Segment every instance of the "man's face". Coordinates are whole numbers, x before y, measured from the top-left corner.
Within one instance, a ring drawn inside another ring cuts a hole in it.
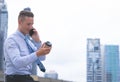
[[[34,22],[33,17],[25,17],[25,19],[24,20],[19,22],[20,26],[20,31],[25,34],[28,34],[29,32],[33,27],[33,20]]]

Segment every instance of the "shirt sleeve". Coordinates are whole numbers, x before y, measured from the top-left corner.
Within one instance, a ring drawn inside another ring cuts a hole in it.
[[[33,40],[31,40],[32,42],[35,46],[35,48],[36,46],[38,50],[41,46],[42,44],[41,40],[40,42],[36,42]],[[39,60],[44,61],[46,58],[46,56],[41,56],[40,55]]]
[[[20,52],[19,47],[16,42],[12,39],[8,39],[6,42],[4,48],[5,46],[5,53],[6,51],[5,57],[6,55],[5,59],[6,58],[5,60],[10,61],[16,68],[20,68],[28,65],[34,62],[38,57],[37,57],[35,52],[29,55],[23,56],[20,55]]]
[[[40,42],[36,42],[33,40],[30,41],[37,47],[38,50],[41,46],[42,44],[41,40]]]

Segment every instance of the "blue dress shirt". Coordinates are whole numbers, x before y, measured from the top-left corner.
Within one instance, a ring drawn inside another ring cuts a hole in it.
[[[17,74],[22,75],[31,74],[32,67],[32,63],[36,61],[38,58],[36,54],[36,52],[30,53],[28,49],[27,45],[24,39],[25,39],[25,35],[24,35],[19,31],[17,30],[14,34],[10,35],[6,40],[4,44],[4,49],[5,65],[5,74],[8,75],[13,75]],[[40,42],[38,43],[34,41],[33,42],[33,43],[37,49],[40,48],[41,44]],[[40,56],[39,59],[42,60],[40,61],[45,60],[45,56]]]

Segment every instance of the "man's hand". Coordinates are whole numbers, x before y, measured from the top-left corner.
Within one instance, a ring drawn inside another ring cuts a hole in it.
[[[46,44],[44,43],[41,48],[39,48],[36,52],[36,53],[38,57],[41,56],[46,55],[50,53],[52,47],[46,46]]]
[[[34,27],[33,32],[34,32],[32,36],[31,36],[34,41],[39,42],[41,41],[38,33],[36,29]]]

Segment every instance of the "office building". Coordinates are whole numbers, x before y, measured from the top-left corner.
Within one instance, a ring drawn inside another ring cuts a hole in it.
[[[4,65],[3,67],[4,63],[3,60],[4,62],[3,53],[3,46],[4,40],[5,40],[7,36],[8,24],[8,13],[6,5],[4,1],[5,0],[0,0],[0,81],[3,80],[4,75],[3,71],[4,73]]]
[[[120,82],[119,79],[119,72],[120,74],[119,69],[119,46],[117,45],[105,45],[104,48],[104,82]]]
[[[0,71],[3,70],[3,46],[4,40],[5,40],[7,36],[8,22],[8,14],[6,4],[5,5],[4,0],[0,0]]]
[[[101,50],[100,43],[100,39],[96,38],[94,39],[88,38],[87,41],[87,82],[102,82],[103,78],[102,80],[102,70],[101,55]]]

